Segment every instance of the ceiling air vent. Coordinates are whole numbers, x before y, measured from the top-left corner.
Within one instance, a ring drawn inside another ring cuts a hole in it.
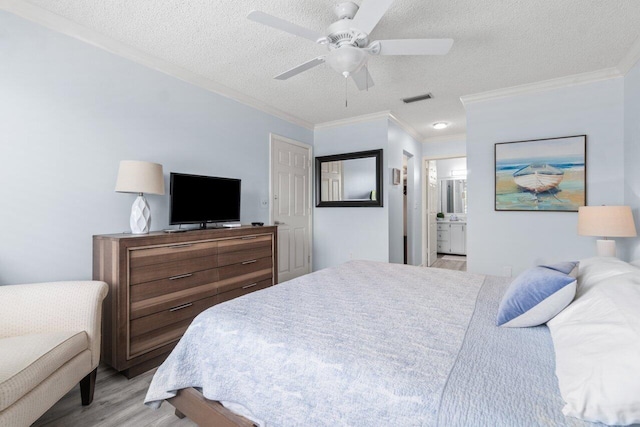
[[[431,93],[427,93],[427,94],[420,95],[412,97],[402,99],[403,102],[407,104],[430,99],[433,97]]]

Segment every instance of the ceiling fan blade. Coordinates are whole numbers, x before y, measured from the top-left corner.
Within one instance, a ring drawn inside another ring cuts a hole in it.
[[[375,85],[368,71],[368,67],[364,67],[354,74],[351,74],[351,76],[359,90],[366,90]]]
[[[325,56],[320,56],[297,66],[278,75],[273,78],[280,80],[285,80],[296,75],[312,68],[324,62],[325,62]]]
[[[380,47],[379,55],[444,55],[448,53],[453,44],[453,39],[403,39],[399,40],[380,40],[376,42],[379,43]]]
[[[363,1],[358,11],[352,21],[352,25],[354,28],[369,34],[378,23],[382,17],[390,7],[394,0],[363,0]]]
[[[305,28],[260,11],[255,10],[250,12],[247,16],[248,19],[283,31],[294,35],[309,39],[314,42],[316,42],[320,39],[325,37],[324,35],[316,31]]]

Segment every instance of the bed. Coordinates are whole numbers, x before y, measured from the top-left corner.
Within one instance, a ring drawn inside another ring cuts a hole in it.
[[[262,426],[463,426],[480,425],[503,426],[576,426],[599,425],[564,416],[555,370],[554,349],[548,327],[496,328],[496,311],[510,279],[451,271],[364,261],[351,261],[215,306],[200,314],[153,378],[144,403],[157,408],[165,399],[199,424]]]

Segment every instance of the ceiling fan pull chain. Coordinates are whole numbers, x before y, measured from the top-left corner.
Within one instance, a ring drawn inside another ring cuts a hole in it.
[[[365,64],[366,78],[366,90],[368,93],[369,85],[369,77],[370,75],[368,71],[368,64]]]
[[[348,77],[346,75],[345,78],[345,108],[348,108],[348,98],[347,81]]]

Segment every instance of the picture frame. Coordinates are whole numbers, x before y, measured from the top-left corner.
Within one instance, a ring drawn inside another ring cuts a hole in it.
[[[392,181],[393,185],[400,185],[401,181],[401,173],[400,169],[394,168],[392,168]]]
[[[494,189],[495,211],[536,211],[559,212],[577,212],[580,206],[586,206],[587,198],[586,173],[587,169],[586,146],[586,134],[552,138],[496,143],[494,149],[495,184]]]

